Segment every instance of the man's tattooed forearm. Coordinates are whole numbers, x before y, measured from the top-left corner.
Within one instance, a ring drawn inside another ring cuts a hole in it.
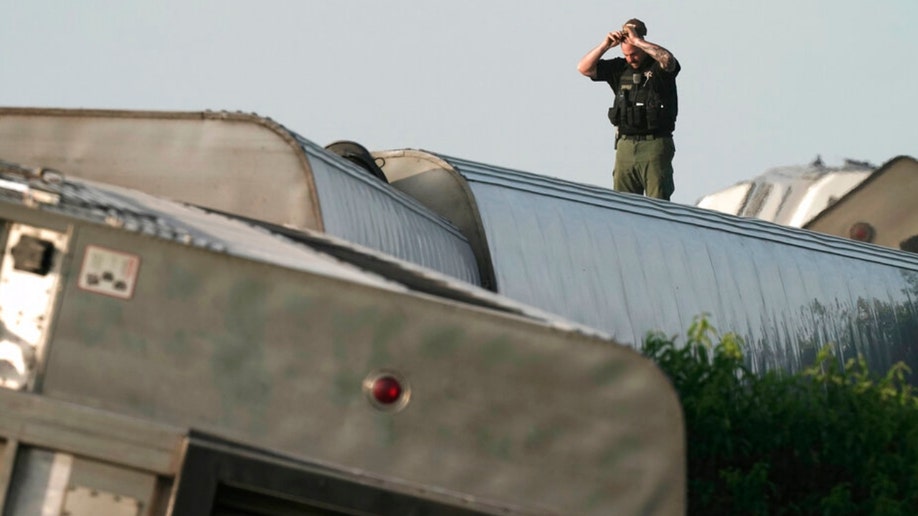
[[[672,54],[664,48],[658,45],[645,41],[643,50],[662,66],[661,67],[667,72],[671,72],[675,69],[676,61]]]

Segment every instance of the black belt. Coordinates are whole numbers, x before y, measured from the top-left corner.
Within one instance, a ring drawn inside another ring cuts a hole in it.
[[[671,134],[664,134],[656,135],[652,134],[646,135],[635,135],[623,134],[619,136],[622,139],[639,141],[659,139],[660,138],[668,138],[672,136]]]

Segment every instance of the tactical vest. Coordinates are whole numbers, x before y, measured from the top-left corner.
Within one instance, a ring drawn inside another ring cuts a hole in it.
[[[669,135],[674,131],[677,112],[677,97],[674,78],[654,76],[663,74],[659,72],[654,73],[652,66],[641,71],[626,67],[619,79],[617,91],[613,105],[609,110],[608,115],[612,124],[618,127],[620,135]]]

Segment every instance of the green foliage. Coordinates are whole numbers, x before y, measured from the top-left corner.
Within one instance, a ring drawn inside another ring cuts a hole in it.
[[[643,350],[669,376],[681,398],[687,431],[689,514],[834,515],[875,514],[892,515],[918,514],[918,399],[905,378],[910,371],[900,362],[884,376],[871,375],[862,356],[842,364],[827,347],[821,350],[814,364],[799,374],[772,372],[753,374],[744,364],[741,339],[731,334],[719,335],[703,316],[689,327],[686,345],[677,345],[674,338],[652,333],[645,339]]]

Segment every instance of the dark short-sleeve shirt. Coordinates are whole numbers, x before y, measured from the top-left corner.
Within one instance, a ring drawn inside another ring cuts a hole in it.
[[[599,82],[607,82],[614,92],[618,93],[619,82],[622,74],[629,66],[626,60],[621,57],[610,59],[604,59],[597,62],[596,69],[596,76],[591,80]],[[675,70],[671,72],[666,72],[659,63],[648,56],[649,63],[635,72],[642,73],[648,70],[652,72],[652,77],[656,78],[660,81],[666,82],[671,84],[673,93],[675,94],[675,78],[681,70],[681,66],[677,60]]]

